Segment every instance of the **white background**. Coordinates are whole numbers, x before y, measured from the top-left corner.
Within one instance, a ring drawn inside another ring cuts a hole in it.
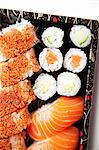
[[[20,10],[31,11],[35,12],[51,14],[56,15],[60,15],[74,17],[78,17],[82,18],[99,20],[99,0],[0,0],[0,8],[4,8]],[[99,91],[99,69],[99,53],[97,56],[96,68],[95,71],[94,90],[93,95],[94,93],[93,102],[93,106],[92,115],[90,121],[90,126],[89,143],[88,150],[99,150]]]
[[[75,16],[85,18],[99,19],[99,0],[0,0],[0,7],[13,9],[17,9],[31,11],[31,10],[35,12],[47,13],[59,15],[62,15],[73,16],[71,17]]]

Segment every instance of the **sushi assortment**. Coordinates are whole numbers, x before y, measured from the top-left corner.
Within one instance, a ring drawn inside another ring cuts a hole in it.
[[[64,150],[75,150],[78,148],[79,138],[79,130],[75,127],[72,126],[82,118],[84,110],[84,97],[79,96],[79,92],[82,86],[82,82],[80,78],[79,73],[83,71],[87,65],[88,60],[86,54],[82,49],[76,48],[71,48],[66,51],[62,50],[61,46],[64,44],[64,38],[65,32],[61,29],[57,27],[52,26],[44,30],[41,36],[41,39],[46,47],[43,48],[39,54],[39,62],[43,72],[37,77],[33,86],[34,93],[40,100],[44,101],[48,100],[47,104],[44,105],[31,114],[32,118],[31,122],[26,129],[28,134],[34,142],[27,150],[39,150],[43,149],[48,150],[55,150],[59,149]],[[85,27],[75,26],[78,27],[74,33],[72,33],[74,27],[71,28],[70,35],[71,40],[77,47],[84,47],[89,45],[91,40],[91,34],[90,30]],[[52,99],[57,95],[58,97],[54,99],[51,103],[48,102]],[[77,45],[77,41],[80,42],[80,46]],[[75,35],[75,42],[72,40]],[[68,136],[70,132],[70,137]],[[58,70],[62,70],[61,72]]]
[[[87,65],[88,59],[86,53],[82,48],[86,47],[90,44],[91,40],[91,31],[86,26],[80,25],[75,25],[72,27],[68,37],[70,37],[71,42],[75,46],[68,49],[64,49],[65,31],[61,27],[51,26],[45,28],[47,29],[43,29],[41,36],[40,34],[41,39],[39,39],[37,35],[36,30],[33,24],[27,20],[22,19],[20,23],[17,23],[8,27],[4,29],[0,32],[0,146],[0,150],[19,150],[19,149],[28,150],[77,150],[79,143],[79,129],[74,125],[82,118],[84,110],[84,97],[80,96],[79,92],[82,87],[82,80],[80,74],[84,70]],[[21,132],[25,129],[27,136],[31,138],[33,142],[27,149]],[[33,108],[32,102],[37,101],[42,102],[42,106],[30,114],[29,109],[30,103]],[[36,55],[36,46],[38,43],[44,45],[38,55]],[[5,144],[7,143],[8,149],[6,149]]]

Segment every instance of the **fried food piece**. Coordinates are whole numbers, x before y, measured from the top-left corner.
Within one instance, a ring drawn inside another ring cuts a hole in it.
[[[32,86],[30,82],[31,81],[25,80],[23,81],[22,81],[12,86],[8,87],[1,88],[3,89],[0,92],[0,117],[2,117],[16,111],[18,108],[18,110],[23,108],[27,105],[32,101],[36,99],[36,98],[33,91]]]
[[[31,49],[25,53],[20,55],[17,57],[11,59],[7,62],[0,63],[0,86],[1,88],[4,87],[8,86],[13,85],[28,77],[31,77],[33,74],[34,73],[39,71],[40,69],[40,67],[36,59],[36,58],[35,54],[34,49]]]
[[[34,26],[27,20],[22,19],[20,23],[17,23],[13,25],[11,25],[8,27],[4,29],[0,32],[0,62],[5,61],[11,58],[18,56],[18,55],[23,53],[27,51],[31,48],[38,42],[38,38],[37,38]]]

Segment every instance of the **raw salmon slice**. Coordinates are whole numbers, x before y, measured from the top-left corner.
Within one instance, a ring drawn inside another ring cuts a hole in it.
[[[83,98],[78,96],[79,97],[63,97],[63,96],[59,98],[54,102],[50,104],[48,104],[39,109],[35,112],[32,115],[32,123],[28,126],[27,130],[30,137],[35,140],[43,140],[56,134],[62,131],[67,127],[71,126],[73,124],[77,121],[80,120],[83,115],[84,106],[84,102]]]
[[[79,132],[77,128],[72,126],[73,127],[70,127],[59,133],[58,134],[51,137],[45,140],[38,142],[36,142],[29,147],[28,150],[77,150],[77,148],[79,140]]]

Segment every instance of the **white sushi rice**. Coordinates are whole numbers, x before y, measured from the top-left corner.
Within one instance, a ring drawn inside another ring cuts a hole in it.
[[[59,75],[57,79],[57,91],[59,95],[68,96],[75,96],[78,92],[81,86],[81,81],[79,77],[77,77],[79,76],[75,74],[70,72],[64,72],[60,74]]]
[[[85,67],[87,62],[87,58],[85,53],[79,49],[75,48],[71,48],[66,54],[64,60],[64,68],[66,68],[66,69],[75,73],[78,73],[82,71]],[[72,55],[76,56],[80,56],[81,59],[79,64],[78,67],[73,68],[71,63],[72,61],[71,55],[72,57]]]
[[[22,31],[24,27],[28,25],[28,26],[32,26],[32,24],[27,20],[23,19],[22,18],[20,23],[18,22],[15,23],[17,24],[13,24],[8,27],[7,27],[3,29],[2,30],[0,33],[1,34],[5,33],[12,29],[16,29],[20,31]]]
[[[39,58],[40,66],[45,70],[48,72],[50,72],[51,70],[51,72],[59,70],[62,66],[63,62],[63,58],[62,54],[59,49],[51,48],[44,48],[42,52],[40,53]],[[46,61],[46,56],[48,52],[49,51],[53,52],[53,55],[54,53],[57,58],[57,60],[52,64],[48,64],[47,59]]]
[[[75,25],[71,28],[70,37],[72,42],[78,47],[85,47],[90,44],[91,40],[91,33],[90,28],[89,30],[86,26],[82,25]]]
[[[42,73],[42,75],[41,73],[35,81],[35,83],[33,87],[34,92],[37,97],[42,100],[46,100],[53,96],[56,92],[56,81],[54,77],[46,73],[47,74]]]
[[[62,31],[62,29],[52,26],[53,27],[49,27],[43,32],[42,36],[42,40],[47,47],[53,48],[57,48],[61,47],[63,43],[64,31]]]

